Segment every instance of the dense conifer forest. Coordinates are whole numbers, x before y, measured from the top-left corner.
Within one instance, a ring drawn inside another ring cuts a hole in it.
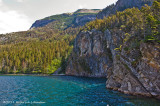
[[[79,28],[70,28],[63,31],[61,30],[52,30],[44,28],[37,28],[39,29],[34,29],[29,31],[23,32],[13,33],[5,35],[1,35],[0,35],[2,39],[3,37],[1,36],[5,36],[4,41],[5,42],[1,42],[0,47],[0,73],[7,74],[16,74],[20,73],[27,74],[50,74],[54,72],[56,70],[61,67],[63,69],[65,66],[66,61],[73,47],[73,41],[75,37],[78,32]]]

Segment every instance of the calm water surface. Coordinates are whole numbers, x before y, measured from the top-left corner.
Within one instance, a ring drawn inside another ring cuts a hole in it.
[[[43,77],[35,76],[0,76],[0,106],[28,106],[32,105],[37,106],[41,105],[42,106],[107,106],[105,105],[113,106],[117,106],[117,105],[121,106],[125,105],[132,106],[160,106],[160,101],[154,99],[148,98],[137,97],[123,94],[115,91],[110,90],[106,90],[105,85],[106,79],[96,78],[84,78],[80,77],[62,76]]]

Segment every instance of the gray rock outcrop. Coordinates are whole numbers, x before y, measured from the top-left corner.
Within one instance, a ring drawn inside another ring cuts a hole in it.
[[[107,39],[102,32],[95,30],[91,30],[93,31],[80,32],[77,37],[75,41],[74,49],[73,50],[72,55],[69,60],[70,61],[68,66],[67,69],[66,74],[69,75],[81,76],[96,77],[106,77],[107,73],[107,71],[112,65],[112,59],[111,54],[109,51],[109,50],[106,45],[107,45],[106,39],[107,41]]]

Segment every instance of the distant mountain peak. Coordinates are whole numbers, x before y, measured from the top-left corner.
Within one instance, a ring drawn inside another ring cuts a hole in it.
[[[79,9],[74,13],[97,13],[101,11],[101,9]]]

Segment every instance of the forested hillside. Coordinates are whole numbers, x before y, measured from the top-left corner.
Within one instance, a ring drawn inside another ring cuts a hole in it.
[[[62,68],[64,68],[66,60],[72,50],[73,46],[73,41],[75,37],[79,30],[78,28],[70,28],[64,31],[47,29],[44,27],[45,28],[41,28],[30,30],[31,31],[13,33],[4,35],[0,35],[1,42],[0,43],[0,73],[10,74],[17,73],[22,73],[27,74],[31,73],[46,74],[50,74],[62,66]]]

